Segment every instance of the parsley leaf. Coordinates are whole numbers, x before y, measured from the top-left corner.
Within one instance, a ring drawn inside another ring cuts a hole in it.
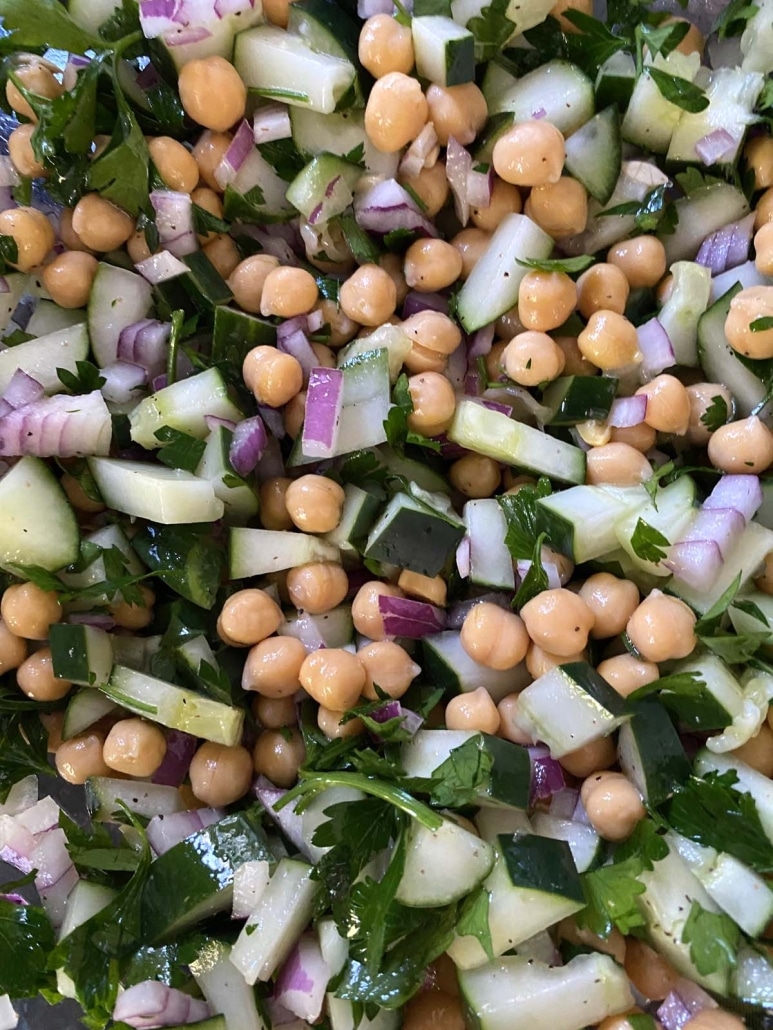
[[[45,911],[37,905],[22,905],[0,898],[0,951],[4,957],[0,967],[0,994],[8,994],[17,998],[34,997],[41,989],[53,989],[55,982],[53,971],[47,971],[47,958],[55,943],[55,933]]]
[[[628,1014],[626,1017],[631,1030],[657,1030],[657,1024],[654,1018],[650,1015],[646,1013],[637,1013],[635,1014]]]
[[[727,712],[710,691],[698,672],[692,671],[671,674],[639,688],[630,695],[630,700],[634,702],[655,694],[660,701],[684,727],[700,732],[724,729],[731,721]]]
[[[523,577],[519,586],[513,603],[515,607],[519,609],[540,593],[548,589],[549,582],[547,572],[543,566],[541,552],[547,535],[543,533],[535,540],[528,570]]]
[[[676,106],[690,113],[698,113],[706,109],[709,105],[709,101],[702,89],[683,77],[672,75],[652,66],[647,66],[644,71],[653,81],[664,98]]]
[[[204,235],[208,233],[228,233],[230,230],[230,223],[218,217],[197,204],[193,204],[192,208],[194,227],[197,234]]]
[[[489,780],[494,761],[489,752],[479,747],[479,738],[474,737],[450,751],[449,757],[434,770],[432,778],[434,782],[431,791],[431,801],[439,807],[460,808],[472,803]]]
[[[582,11],[571,9],[563,11],[563,16],[579,29],[579,33],[566,33],[564,40],[565,57],[580,65],[588,74],[595,74],[603,63],[615,53],[629,45],[628,40],[614,33],[601,21]]]
[[[704,909],[697,901],[693,901],[689,916],[684,926],[681,941],[690,945],[690,957],[700,975],[706,976],[716,972],[727,972],[735,968],[737,951],[740,941],[740,929],[726,913],[713,913]]]
[[[90,362],[81,360],[76,362],[76,374],[65,368],[57,368],[56,372],[61,383],[74,394],[87,394],[99,389],[106,381],[97,367]]]
[[[636,227],[643,232],[650,232],[658,229],[662,232],[669,233],[673,232],[678,220],[676,208],[667,198],[668,183],[664,183],[652,189],[641,201],[627,201],[600,212],[598,217],[617,216],[634,216]]]
[[[349,899],[349,917],[350,923],[347,935],[350,941],[350,954],[352,958],[363,963],[374,972],[381,966],[387,939],[387,915],[396,895],[404,871],[407,846],[407,837],[404,825],[399,833],[386,871],[380,881],[367,877],[353,886]]]
[[[512,557],[517,560],[530,560],[533,554],[534,546],[538,536],[537,525],[537,502],[539,498],[549,496],[552,492],[551,484],[546,477],[541,477],[536,486],[526,486],[519,490],[517,494],[501,496],[496,499],[504,513],[507,525],[505,543]]]
[[[755,16],[759,8],[756,4],[750,3],[746,0],[730,0],[721,10],[712,27],[711,32],[716,33],[720,39],[740,35],[744,30],[748,21]]]
[[[10,235],[0,235],[0,274],[4,274],[8,270],[8,266],[13,266],[18,259],[18,246],[14,237]]]
[[[469,20],[466,27],[473,34],[475,41],[475,55],[477,61],[485,61],[494,58],[512,35],[517,26],[505,15],[510,5],[510,0],[493,0],[490,4],[482,8],[479,14]]]
[[[642,868],[638,859],[633,857],[621,862],[605,866],[584,874],[582,880],[588,906],[578,914],[577,921],[602,937],[608,937],[615,926],[624,934],[629,934],[632,930],[645,926],[645,921],[635,899],[644,892],[645,886],[638,878]]]
[[[670,541],[658,530],[639,517],[631,538],[631,545],[634,552],[642,561],[661,562],[666,556],[666,548],[670,546]]]
[[[384,421],[384,426],[389,444],[397,450],[402,451],[405,444],[413,444],[439,453],[441,447],[440,443],[410,429],[408,425],[408,417],[413,411],[413,403],[409,390],[407,374],[402,373],[395,384],[393,391],[393,405],[389,410],[387,417]]]
[[[564,272],[568,274],[581,273],[594,264],[595,258],[590,255],[581,255],[576,257],[557,259],[517,259],[517,264],[532,269],[545,272]]]
[[[18,711],[5,716],[0,724],[0,800],[4,799],[9,789],[20,779],[29,774],[51,774],[52,770],[48,761],[47,732],[40,721],[38,711]]]
[[[357,264],[378,263],[381,253],[380,249],[367,232],[360,227],[352,214],[347,214],[340,217],[338,221],[345,240]]]
[[[102,40],[77,26],[65,9],[64,5],[56,0],[3,0],[1,11],[4,29],[13,30],[12,43],[18,49],[48,47],[54,39],[58,48],[84,55],[88,50],[98,48],[102,45]]]
[[[752,321],[749,325],[750,331],[756,333],[766,331],[773,329],[773,316],[762,316]]]
[[[206,445],[205,441],[201,440],[186,433],[169,426],[162,426],[153,435],[165,445],[157,453],[158,459],[165,465],[171,468],[194,472],[202,458]]]
[[[716,395],[711,399],[711,403],[701,417],[700,422],[711,432],[726,424],[729,420],[729,414],[727,402],[723,396]]]
[[[489,921],[490,893],[482,886],[466,897],[461,905],[456,928],[459,935],[463,936],[467,935],[476,937],[490,960],[494,959],[491,931]]]
[[[765,873],[773,872],[773,846],[765,833],[753,798],[735,787],[738,777],[732,770],[721,774],[710,772],[703,778],[691,777],[665,806],[662,813],[667,823],[680,834],[705,846],[729,853],[758,872]]]
[[[639,55],[645,46],[653,56],[659,54],[666,57],[677,48],[689,31],[690,25],[687,21],[666,23],[659,26],[654,26],[643,23],[638,26],[635,31],[636,39]]]
[[[116,86],[117,117],[109,144],[102,154],[90,163],[87,174],[87,187],[98,191],[102,196],[136,217],[146,205],[148,200],[149,154],[144,135],[120,89]]]
[[[183,597],[204,609],[212,609],[222,580],[225,557],[223,545],[213,539],[211,528],[206,524],[168,525],[155,525],[150,522],[138,530],[131,543],[141,559],[157,577]]]

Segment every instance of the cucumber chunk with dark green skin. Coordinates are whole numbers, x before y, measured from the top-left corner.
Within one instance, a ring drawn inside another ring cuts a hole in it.
[[[264,345],[274,346],[276,342],[276,326],[268,321],[226,305],[218,305],[215,310],[212,343],[212,358],[215,363],[226,362],[240,368],[248,352],[255,346]]]
[[[448,564],[465,533],[463,524],[448,518],[406,494],[400,493],[393,498],[369,535],[364,553],[365,558],[393,564],[427,576],[436,576]]]
[[[618,380],[608,376],[575,376],[557,378],[544,392],[543,403],[554,411],[549,424],[560,426],[572,425],[589,420],[603,421],[607,418],[617,390]]]
[[[50,626],[49,638],[54,676],[78,684],[89,686],[106,683],[109,679],[113,664],[113,653],[111,636],[104,630],[93,626],[58,623]]]
[[[155,287],[159,302],[159,311],[163,317],[168,317],[174,310],[182,309],[188,318],[198,313],[211,316],[214,308],[229,303],[233,296],[230,289],[205,254],[200,250],[185,256],[182,260],[188,267],[188,271],[158,283]]]
[[[258,805],[230,815],[187,838],[156,859],[152,866],[141,898],[141,915],[144,939],[153,944],[168,940],[204,919],[228,909],[231,904],[235,869],[244,862],[262,860],[273,863],[274,859],[261,826]]]
[[[558,895],[583,904],[585,900],[581,882],[567,842],[531,834],[517,834],[513,836],[503,835],[498,836],[498,846],[503,858],[513,886]]]
[[[690,777],[691,767],[678,735],[664,706],[655,698],[645,698],[634,705],[631,721],[621,727],[618,740],[618,752],[621,768],[637,787],[649,805],[656,807],[668,799],[681,784]]]

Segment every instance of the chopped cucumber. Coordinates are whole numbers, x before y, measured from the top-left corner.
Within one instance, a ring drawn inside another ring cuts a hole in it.
[[[678,261],[672,264],[670,270],[673,277],[673,290],[658,314],[658,320],[668,335],[674,351],[676,364],[693,366],[698,364],[697,340],[699,323],[709,304],[711,289],[711,270],[694,262]]]
[[[676,691],[668,692],[667,703],[683,725],[693,731],[702,732],[725,729],[743,709],[744,694],[739,682],[728,666],[717,655],[705,654],[685,661],[675,666],[674,673],[693,673],[704,686],[695,687],[683,695]],[[669,688],[664,687],[664,695]]]
[[[613,377],[604,375],[600,376],[572,375],[554,380],[545,390],[543,396],[543,403],[554,411],[549,420],[549,425],[566,426],[590,420],[606,421],[617,392],[618,380]]]
[[[475,75],[474,37],[472,33],[458,24],[451,18],[439,15],[413,17],[411,26],[417,73],[423,78],[444,87],[457,85],[472,81]]]
[[[597,832],[589,825],[572,820],[559,818],[539,809],[532,820],[535,834],[567,842],[578,872],[583,873],[598,863],[603,855],[603,843]]]
[[[86,312],[82,309],[65,309],[50,301],[40,299],[26,326],[26,333],[35,337],[40,337],[69,329],[86,322]]]
[[[227,386],[220,371],[214,367],[174,383],[143,399],[130,414],[131,435],[133,441],[148,450],[160,448],[162,443],[155,434],[163,427],[169,427],[204,440],[209,432],[207,417],[212,416],[235,422],[241,421],[243,415],[230,398]]]
[[[111,887],[83,879],[79,879],[68,896],[65,905],[65,914],[59,933],[59,940],[63,939],[109,905],[116,898],[117,891]]]
[[[328,561],[337,561],[339,557],[338,548],[325,540],[310,534],[239,527],[230,530],[230,578],[243,579],[281,571],[311,562]]]
[[[352,108],[327,114],[322,114],[304,107],[292,106],[290,112],[293,140],[300,153],[310,158],[325,153],[330,153],[354,162],[361,153],[366,171],[393,179],[397,173],[399,154],[383,154],[374,147],[365,131],[363,111]]]
[[[204,996],[214,1011],[221,1014],[225,1023],[223,1030],[270,1030],[257,1008],[255,992],[238,972],[230,960],[231,946],[220,941],[209,939],[204,942],[202,949],[191,966],[191,971]]]
[[[216,426],[206,439],[206,446],[195,472],[197,476],[211,483],[215,496],[224,503],[224,520],[230,524],[244,524],[256,515],[259,507],[257,494],[247,481],[235,473],[229,459],[230,444],[233,438],[232,432],[224,426]]]
[[[194,251],[178,261],[172,274],[155,284],[159,310],[163,317],[169,318],[175,310],[182,309],[187,317],[193,317],[199,314],[210,318],[218,306],[227,304],[233,298],[230,289],[203,251]],[[224,200],[226,217],[232,217],[228,210],[229,193],[246,177],[254,174],[253,169],[256,162],[265,173],[263,193],[268,203],[269,196],[273,199],[276,184],[274,171],[261,157],[257,150],[253,150],[242,166],[235,181],[228,186]]]
[[[108,682],[113,665],[113,654],[112,639],[109,633],[98,627],[85,625],[58,623],[52,625],[49,630],[49,644],[51,651],[53,671],[55,677],[86,686],[97,686]]]
[[[38,458],[27,456],[22,458],[0,478],[0,511],[4,514],[0,523],[0,566],[40,566],[50,571],[55,571],[76,561],[79,553],[79,533],[75,515],[63,490],[47,466]]]
[[[602,204],[606,204],[612,195],[620,173],[622,157],[619,111],[613,104],[601,111],[570,135],[566,142],[566,170],[586,188],[589,194]]]
[[[274,345],[276,341],[276,327],[270,321],[226,305],[218,305],[215,309],[212,336],[212,362],[228,362],[240,368],[247,353],[257,345]]]
[[[88,331],[94,356],[100,368],[112,365],[117,359],[118,341],[122,330],[147,316],[151,308],[152,292],[150,284],[141,276],[131,271],[101,261],[89,297],[88,314]]]
[[[62,368],[72,373],[77,374],[77,362],[87,360],[89,353],[89,337],[85,323],[80,323],[16,345],[0,352],[0,395],[6,390],[16,370],[20,369],[39,382],[48,395],[63,392],[64,386],[59,378],[57,369]]]
[[[469,500],[464,506],[463,515],[470,547],[470,568],[469,579],[471,583],[495,589],[515,590],[515,577],[512,559],[505,543],[507,525],[504,513],[497,499],[493,498]]]
[[[702,776],[709,772],[716,772],[721,774],[732,771],[737,775],[738,781],[734,788],[742,793],[748,793],[753,799],[763,828],[769,839],[773,842],[773,781],[733,755],[716,754],[704,748],[697,755],[695,761],[695,771],[697,775]]]
[[[648,499],[647,503],[616,520],[613,529],[619,545],[628,555],[634,566],[653,576],[666,577],[671,573],[664,563],[665,559],[656,562],[644,559],[637,553],[635,535],[640,518],[645,525],[662,534],[670,544],[676,543],[687,529],[696,513],[696,488],[691,476],[684,475],[658,492],[655,502]],[[663,545],[666,556],[669,550]]]
[[[85,784],[86,807],[91,818],[97,821],[111,822],[124,806],[136,815],[150,819],[155,815],[167,815],[184,810],[184,804],[179,791],[174,787],[149,783],[138,782],[110,777],[90,777]]]
[[[641,793],[644,800],[652,807],[657,807],[669,798],[690,776],[690,764],[678,735],[664,706],[655,698],[645,698],[635,704],[630,721],[620,727],[618,741],[618,753],[621,769]]]
[[[665,248],[668,266],[677,261],[694,259],[702,242],[707,236],[731,222],[739,220],[749,213],[749,204],[742,191],[729,183],[714,181],[675,201],[675,208],[678,218],[677,227],[671,233],[661,233],[659,237]]]
[[[352,484],[347,484],[344,489],[345,497],[340,520],[336,528],[324,535],[327,542],[339,548],[343,556],[351,556],[361,552],[380,506],[378,498],[373,494]]]
[[[286,192],[287,199],[303,217],[314,225],[323,225],[346,210],[352,204],[354,187],[361,174],[361,169],[356,165],[327,153],[315,157],[303,168],[289,185]]]
[[[224,515],[224,504],[216,495],[210,482],[182,470],[168,468],[164,466],[127,460],[103,458],[90,458],[89,467],[106,504],[117,511],[164,524],[179,524],[213,522]]]
[[[450,630],[424,637],[422,641],[423,667],[428,679],[451,695],[471,691],[484,686],[496,703],[509,694],[520,690],[530,682],[530,676],[522,663],[510,670],[496,670],[485,667],[468,655],[461,643],[459,631]]]
[[[447,567],[464,535],[464,526],[456,516],[448,515],[404,492],[399,492],[393,497],[369,533],[364,551],[365,558],[396,565],[427,576],[435,576]]]
[[[118,711],[118,706],[97,689],[86,687],[81,690],[70,695],[62,727],[62,739],[67,740],[79,734],[93,725],[104,717]]]
[[[592,118],[595,106],[592,82],[578,66],[562,60],[552,60],[517,79],[512,85],[491,98],[489,109],[490,115],[511,111],[516,122],[527,121],[540,117],[553,124],[567,137],[577,130]]]
[[[636,81],[622,124],[622,134],[624,139],[652,152],[665,154],[669,147],[671,139],[683,113],[682,108],[665,97],[648,72],[649,65],[645,65]],[[663,73],[693,82],[700,67],[700,56],[695,53],[686,55],[675,49],[665,58],[658,53],[650,66]]]
[[[614,551],[618,545],[615,529],[616,524],[630,512],[634,512],[646,504],[648,496],[645,490],[637,487],[611,491],[598,486],[578,485],[537,500],[537,525],[540,531],[546,533],[549,544],[578,564],[602,557]]]
[[[763,564],[766,556],[773,548],[773,532],[754,522],[750,522],[741,537],[728,554],[712,586],[707,590],[699,591],[684,584],[675,576],[669,581],[668,588],[700,613],[706,612],[738,578],[740,588],[744,587]]]
[[[672,136],[667,155],[667,161],[700,163],[702,159],[695,146],[713,132],[725,131],[732,142],[715,163],[725,166],[733,166],[737,160],[748,126],[757,121],[755,105],[765,83],[765,77],[760,73],[736,68],[722,67],[710,71],[704,93],[710,104],[703,111],[695,113],[683,111]]]
[[[398,902],[408,907],[434,907],[449,904],[465,896],[477,887],[490,872],[494,862],[494,849],[477,836],[450,819],[445,819],[437,830],[430,830],[415,821],[411,824],[403,873],[395,897]],[[436,871],[442,867],[443,875],[439,878]]]

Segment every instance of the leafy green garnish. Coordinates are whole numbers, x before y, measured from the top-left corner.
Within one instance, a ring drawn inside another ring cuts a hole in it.
[[[142,560],[159,579],[185,598],[208,610],[214,605],[221,582],[225,559],[224,546],[213,538],[211,528],[205,524],[157,525],[148,523],[139,530],[133,539],[133,546]]]
[[[490,893],[485,887],[481,886],[466,897],[461,905],[456,929],[460,936],[468,935],[477,938],[489,959],[494,959],[491,931],[489,921]]]
[[[159,461],[171,468],[194,472],[200,462],[206,447],[206,442],[169,426],[162,426],[153,434],[164,445],[157,453]]]
[[[664,98],[678,107],[690,113],[698,113],[706,109],[710,105],[703,89],[683,77],[672,75],[652,66],[647,66],[644,71],[652,80]]]
[[[631,545],[634,552],[642,561],[661,562],[666,556],[666,550],[670,545],[670,541],[659,530],[645,522],[642,518],[638,518],[631,540]]]
[[[357,223],[353,215],[349,214],[340,217],[339,224],[346,243],[357,264],[377,263],[381,254],[380,249],[369,235]]]
[[[635,33],[637,45],[637,59],[641,62],[641,56],[644,46],[654,56],[658,54],[666,57],[677,48],[689,31],[690,27],[689,22],[673,22],[655,26],[643,23],[636,28]]]
[[[470,19],[467,24],[468,30],[472,32],[475,39],[476,60],[491,60],[512,35],[516,27],[514,23],[505,16],[510,4],[510,0],[493,0],[490,4],[482,8],[479,14]]]
[[[642,201],[627,201],[604,210],[599,213],[599,217],[616,216],[634,216],[636,228],[643,232],[650,232],[656,229],[663,233],[673,233],[678,220],[676,209],[667,197],[668,183],[663,183],[649,192]]]
[[[479,747],[479,737],[473,737],[450,751],[448,758],[434,770],[431,797],[432,803],[442,808],[461,808],[474,802],[480,791],[488,783],[493,765],[493,759],[489,752]]]
[[[693,901],[690,913],[684,927],[681,940],[690,945],[690,957],[700,975],[707,976],[717,972],[727,973],[735,967],[737,950],[740,940],[740,929],[726,913],[713,913],[704,909],[697,901]]]
[[[122,93],[117,89],[116,96],[118,112],[110,142],[104,152],[90,163],[88,171],[88,187],[98,191],[102,196],[136,217],[146,204],[148,196],[149,153],[143,132]]]
[[[578,33],[566,33],[564,45],[566,57],[578,64],[589,74],[595,74],[604,62],[617,52],[629,46],[628,40],[612,31],[601,21],[581,11],[570,9],[563,11],[563,16],[579,29]]]
[[[27,711],[18,709],[9,714],[4,715],[0,727],[0,800],[4,799],[8,791],[17,781],[30,774],[52,774],[53,770],[49,764],[47,747],[48,735],[39,718],[38,710]]]
[[[740,35],[744,30],[749,20],[754,17],[758,10],[758,6],[745,0],[730,0],[730,2],[723,6],[712,27],[712,33],[717,33],[720,39]]]
[[[643,868],[640,861],[633,857],[624,861],[612,864],[584,874],[582,880],[588,906],[580,912],[577,918],[580,923],[602,937],[607,937],[615,926],[624,935],[645,925],[645,921],[635,899],[644,892],[646,886],[638,879]]]
[[[750,331],[756,333],[766,331],[773,329],[773,316],[762,316],[752,321],[749,325]]]
[[[61,383],[74,394],[86,394],[99,389],[106,381],[97,367],[88,361],[76,361],[76,374],[65,368],[57,368],[56,372]]]
[[[595,258],[591,255],[581,255],[576,257],[557,259],[516,259],[519,265],[532,269],[545,272],[564,272],[568,274],[581,273],[594,264]]]
[[[0,950],[3,955],[3,961],[0,965],[0,993],[17,998],[34,997],[41,989],[52,989],[55,984],[54,972],[47,969],[47,958],[55,943],[55,932],[43,908],[36,905],[22,905],[0,898]]]
[[[29,48],[48,47],[54,39],[58,47],[78,54],[84,54],[103,45],[103,41],[77,26],[65,9],[64,5],[56,0],[3,0],[0,10],[5,30],[14,30],[12,40],[14,46],[20,49]]]
[[[0,235],[0,274],[5,274],[9,268],[13,266],[18,259],[18,246],[14,237],[10,235]]]
[[[727,403],[724,397],[720,395],[716,395],[712,398],[711,403],[701,417],[700,422],[711,432],[726,424],[729,420],[729,412]]]
[[[519,586],[513,603],[516,608],[521,608],[540,593],[547,589],[549,584],[548,574],[543,565],[541,552],[546,538],[546,534],[540,534],[534,544],[529,567]]]
[[[408,425],[408,417],[413,411],[413,404],[409,389],[407,376],[404,372],[398,379],[393,389],[393,405],[390,409],[384,423],[388,443],[400,453],[406,444],[412,444],[432,451],[439,452],[441,448],[438,442],[410,429]]]
[[[549,496],[552,492],[550,481],[545,477],[541,477],[535,486],[528,485],[521,488],[516,494],[500,496],[497,500],[504,513],[507,525],[505,543],[512,557],[516,560],[528,560],[532,558],[535,544],[538,537],[536,502],[542,497]]]

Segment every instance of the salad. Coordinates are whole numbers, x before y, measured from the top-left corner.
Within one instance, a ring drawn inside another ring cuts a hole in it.
[[[14,119],[0,167],[0,802],[0,1030],[17,1026],[19,1000],[76,1001],[84,1027],[326,1030],[731,1030],[773,1027],[773,478],[773,0],[731,0],[708,33],[641,0],[608,0],[605,21],[578,0],[68,0],[0,0],[3,106]],[[85,795],[85,820],[68,786]]]

